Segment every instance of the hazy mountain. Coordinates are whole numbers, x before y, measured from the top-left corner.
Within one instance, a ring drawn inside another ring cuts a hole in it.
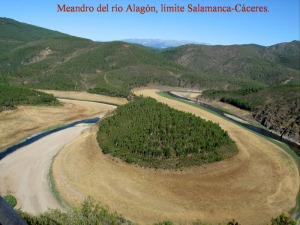
[[[148,47],[156,48],[161,49],[173,47],[176,47],[188,44],[197,44],[196,42],[188,41],[167,40],[155,39],[126,39],[122,41],[124,41],[129,43],[133,43],[142,45]]]

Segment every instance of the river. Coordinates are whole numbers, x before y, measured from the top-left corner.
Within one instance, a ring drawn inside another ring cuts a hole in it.
[[[97,122],[101,119],[97,117],[94,118],[86,119],[76,121],[62,126],[58,127],[54,129],[49,130],[33,136],[29,137],[23,141],[6,149],[5,151],[1,152],[0,153],[0,160],[1,160],[5,157],[11,153],[36,141],[44,137],[56,132],[72,127],[76,126],[76,125],[81,123],[92,124]]]

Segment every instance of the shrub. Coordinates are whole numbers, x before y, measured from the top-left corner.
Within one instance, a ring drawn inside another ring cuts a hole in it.
[[[276,218],[272,218],[271,223],[271,225],[296,225],[296,222],[295,221],[291,219],[283,213],[281,214],[277,217]]]
[[[161,222],[153,224],[155,225],[173,225],[173,222],[169,221],[163,221]]]
[[[59,210],[49,210],[42,214],[35,216],[28,213],[17,210],[18,214],[26,221],[28,225],[44,225],[49,224],[58,225],[56,224],[67,225],[71,224],[74,225],[85,225],[91,224],[100,225],[131,225],[132,222],[115,213],[112,213],[106,208],[97,203],[91,198],[87,198],[82,204],[80,208],[71,209],[66,212],[62,212]]]
[[[17,202],[16,198],[12,195],[7,195],[3,197],[6,202],[13,208],[16,206]]]

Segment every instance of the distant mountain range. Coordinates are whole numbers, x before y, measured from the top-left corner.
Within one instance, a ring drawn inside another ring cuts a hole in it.
[[[142,45],[148,47],[156,48],[161,49],[173,47],[176,47],[189,44],[198,44],[197,42],[187,41],[170,40],[152,39],[124,39],[126,40],[121,40],[129,43],[133,43]]]

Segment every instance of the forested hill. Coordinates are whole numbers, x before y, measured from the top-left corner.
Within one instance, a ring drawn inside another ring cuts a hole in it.
[[[24,23],[18,22],[14,20],[7,18],[1,18],[0,16],[0,41],[19,42],[26,42],[33,41],[45,38],[49,38],[51,36],[65,36],[65,34],[58,32],[39,27],[31,25]]]
[[[88,90],[92,92],[118,96],[127,96],[131,88],[152,83],[173,86],[201,88],[222,88],[231,89],[250,86],[263,87],[273,84],[288,83],[293,83],[297,82],[296,76],[299,71],[296,62],[299,57],[297,50],[299,42],[280,44],[267,48],[255,45],[227,46],[212,46],[190,45],[162,51],[124,42],[97,42],[64,34],[5,18],[0,18],[0,82],[4,80],[10,84],[34,88],[73,90]]]
[[[132,102],[118,108],[113,115],[101,121],[97,138],[104,153],[109,153],[116,157],[118,157],[129,163],[136,163],[143,166],[158,168],[177,168],[219,161],[237,154],[237,149],[234,143],[225,131],[221,129],[219,125],[210,121],[206,121],[194,115],[175,110],[164,104],[158,102],[151,98],[142,98],[138,97]]]
[[[282,43],[268,47],[261,46],[252,44],[248,45],[234,45],[224,46],[218,45],[214,46],[206,45],[187,45],[162,51],[162,53],[165,57],[174,61],[195,71],[208,73],[215,76],[231,77],[234,79],[251,79],[269,85],[288,84],[299,83],[300,57],[300,41],[293,41],[288,43]]]
[[[207,75],[196,73],[163,57],[157,52],[152,49],[137,45],[123,42],[94,42],[90,40],[75,37],[18,22],[10,19],[1,18],[0,33],[0,80],[4,80],[10,84],[35,88],[74,90],[90,90],[91,92],[122,96],[128,95],[130,88],[151,83],[158,83],[173,86],[191,86],[190,81],[190,77],[195,77],[202,81],[209,80]]]
[[[10,109],[14,109],[17,105],[48,105],[55,106],[60,105],[60,104],[56,98],[51,94],[44,93],[39,91],[32,90],[25,88],[6,85],[0,83],[0,112],[4,110]]]

